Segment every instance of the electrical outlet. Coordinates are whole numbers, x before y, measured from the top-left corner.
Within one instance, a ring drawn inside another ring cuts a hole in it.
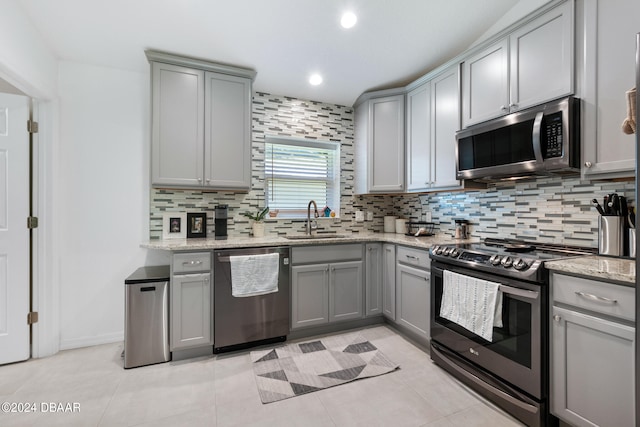
[[[367,211],[366,214],[366,221],[373,221],[374,216],[372,211]]]
[[[424,221],[427,222],[431,222],[432,220],[432,215],[431,211],[428,211],[424,212]]]
[[[355,221],[358,222],[364,222],[364,212],[360,210],[355,212]]]

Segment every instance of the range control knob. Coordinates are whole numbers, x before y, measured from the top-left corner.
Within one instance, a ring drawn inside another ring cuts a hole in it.
[[[437,254],[437,250],[439,249],[439,245],[436,245],[432,247],[432,252],[433,254]]]
[[[496,254],[496,255],[491,256],[491,257],[489,260],[492,265],[496,265],[496,266],[500,264],[501,260],[501,256]]]
[[[459,252],[458,248],[453,248],[450,253],[450,256],[453,257],[458,257],[460,254],[460,250]]]
[[[509,256],[505,256],[502,260],[501,263],[503,267],[507,268],[511,267],[513,263],[513,259]]]
[[[529,264],[524,260],[520,258],[516,258],[513,263],[513,267],[517,270],[521,271],[527,269],[529,266]]]
[[[443,247],[438,246],[436,249],[436,255],[441,255],[443,253],[444,249]]]
[[[447,247],[444,251],[444,255],[447,256],[449,256],[453,250],[453,248],[449,247]]]

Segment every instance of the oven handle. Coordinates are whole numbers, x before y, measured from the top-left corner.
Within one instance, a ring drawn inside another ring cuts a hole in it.
[[[522,297],[527,299],[536,300],[539,296],[539,292],[522,289],[515,288],[507,285],[500,284],[498,289],[505,293],[514,295]]]
[[[448,359],[445,355],[431,345],[430,351],[435,351],[440,357],[440,359],[450,367],[463,376],[488,392],[498,396],[510,403],[530,413],[535,414],[538,412],[538,408],[520,400],[501,390],[488,384],[476,376],[457,365]]]

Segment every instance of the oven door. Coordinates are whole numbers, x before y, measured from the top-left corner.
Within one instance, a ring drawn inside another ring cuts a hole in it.
[[[543,324],[543,306],[547,287],[506,278],[469,269],[432,261],[431,272],[431,339],[444,346],[465,359],[538,399],[543,399],[543,353],[547,349],[542,335]],[[457,324],[439,316],[443,290],[443,273],[445,269],[467,276],[498,283],[503,296],[502,319],[504,327],[494,327],[492,343]]]

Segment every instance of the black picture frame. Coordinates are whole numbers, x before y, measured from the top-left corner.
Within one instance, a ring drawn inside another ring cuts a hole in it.
[[[187,225],[186,223],[187,238],[206,238],[206,221],[207,223],[206,213],[202,212],[203,213],[187,213]]]

